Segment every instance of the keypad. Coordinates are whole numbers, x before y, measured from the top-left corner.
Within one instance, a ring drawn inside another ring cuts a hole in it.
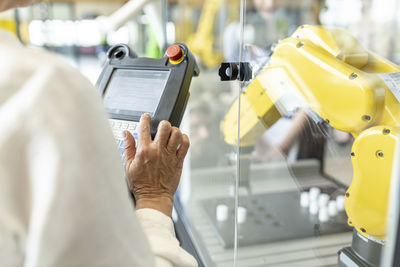
[[[137,140],[138,135],[137,130],[139,122],[121,120],[113,119],[109,119],[109,122],[113,132],[115,139],[116,144],[122,156],[124,152],[124,139],[122,134],[124,130],[127,130],[131,132],[136,140]]]

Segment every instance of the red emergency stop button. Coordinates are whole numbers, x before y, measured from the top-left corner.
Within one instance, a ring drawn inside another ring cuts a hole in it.
[[[183,61],[184,57],[183,51],[179,45],[172,45],[167,49],[166,54],[169,59],[170,63],[174,64],[178,64]]]

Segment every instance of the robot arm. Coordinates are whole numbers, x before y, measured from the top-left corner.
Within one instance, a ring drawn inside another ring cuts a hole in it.
[[[399,72],[400,68],[388,61],[362,48],[355,38],[342,29],[329,29],[319,26],[301,26],[292,36],[278,43],[269,61],[240,96],[240,146],[251,146],[259,136],[285,113],[287,99],[294,96],[310,108],[333,127],[339,130],[351,133],[355,139],[352,150],[353,178],[351,186],[347,189],[345,205],[350,225],[355,227],[359,233],[366,237],[373,237],[381,240],[385,239],[387,207],[395,145],[398,140],[398,133],[400,104],[377,73]],[[221,125],[227,143],[237,145],[237,132],[231,130],[238,126],[237,117],[238,99],[230,109]]]
[[[166,43],[166,38],[163,26],[162,16],[162,4],[160,0],[132,0],[129,1],[111,15],[106,17],[99,17],[98,20],[100,27],[104,34],[117,30],[131,19],[139,14],[143,11],[148,18],[149,23],[156,34],[157,42],[161,50],[165,47]]]

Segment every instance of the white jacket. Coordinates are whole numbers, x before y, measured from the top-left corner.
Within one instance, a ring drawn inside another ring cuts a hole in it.
[[[81,74],[55,55],[41,51],[25,48],[8,32],[0,31],[0,267],[14,266],[37,267],[64,266],[101,267],[197,266],[196,260],[180,247],[174,232],[172,220],[160,212],[149,209],[139,210],[136,214],[128,193],[120,158],[103,108],[100,94]]]

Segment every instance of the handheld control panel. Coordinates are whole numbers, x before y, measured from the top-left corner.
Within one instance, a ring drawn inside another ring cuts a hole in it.
[[[122,150],[123,146],[122,135],[122,130],[130,130],[137,139],[136,129],[140,118],[142,114],[147,113],[151,116],[151,134],[154,139],[158,125],[163,120],[167,120],[174,126],[179,127],[189,96],[189,89],[192,77],[199,75],[199,68],[193,55],[185,45],[181,44],[174,44],[168,48],[163,58],[159,59],[145,58],[139,57],[126,45],[120,44],[110,48],[107,54],[108,59],[98,80],[96,85],[102,92],[104,104],[110,116],[110,124],[113,129],[116,140]]]

